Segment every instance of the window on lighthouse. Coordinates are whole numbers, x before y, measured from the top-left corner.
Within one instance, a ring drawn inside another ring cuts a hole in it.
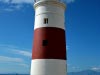
[[[44,18],[44,24],[48,24],[48,18]]]
[[[47,46],[48,44],[48,40],[43,40],[42,44],[43,46]]]

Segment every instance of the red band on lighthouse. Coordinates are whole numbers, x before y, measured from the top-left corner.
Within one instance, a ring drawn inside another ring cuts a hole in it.
[[[34,43],[32,55],[32,59],[61,59],[66,60],[66,51],[65,36],[65,31],[63,29],[51,27],[43,27],[41,28],[37,28],[34,32]]]

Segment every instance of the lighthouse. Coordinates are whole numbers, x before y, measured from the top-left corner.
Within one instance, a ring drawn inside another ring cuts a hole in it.
[[[65,25],[64,25],[65,23],[64,14],[66,6],[63,0],[35,0],[34,3],[35,15],[34,32],[34,38],[32,52],[32,53],[31,70],[30,75],[67,75],[66,54],[66,46],[65,29]]]

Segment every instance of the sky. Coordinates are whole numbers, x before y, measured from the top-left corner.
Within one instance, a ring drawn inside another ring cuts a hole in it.
[[[91,70],[100,71],[100,0],[68,0],[66,1],[67,7],[65,13],[65,18],[66,38],[67,46],[66,44],[67,52],[67,58],[68,58],[67,62],[68,72],[72,72],[84,70]],[[35,14],[33,7],[33,0],[0,0],[0,73],[29,73],[30,71],[31,61],[31,57],[32,47],[34,36],[34,12]]]

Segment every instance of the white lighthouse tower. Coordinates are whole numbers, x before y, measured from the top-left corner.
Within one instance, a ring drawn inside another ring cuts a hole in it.
[[[64,21],[65,23],[64,16],[65,8],[66,8],[65,4],[63,0],[35,0],[34,3],[35,13],[35,17],[34,34],[34,39],[32,53],[31,71],[30,75],[67,75],[66,56],[66,47],[65,32]]]

